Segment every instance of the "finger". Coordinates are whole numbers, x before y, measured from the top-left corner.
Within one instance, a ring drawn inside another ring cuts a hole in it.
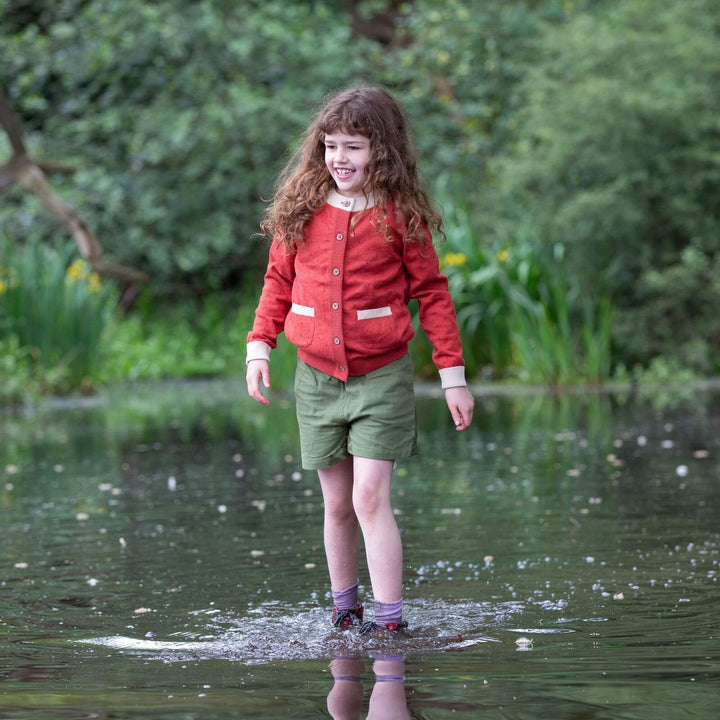
[[[451,415],[456,429],[461,429],[464,423],[464,419],[462,413],[459,408],[454,407],[451,411]]]
[[[264,405],[268,405],[269,401],[263,396],[259,386],[260,377],[261,377],[259,373],[250,373],[247,377],[247,381],[248,393],[251,398]]]
[[[453,420],[457,431],[464,430],[470,426],[472,421],[472,409],[466,410],[459,408],[453,412]]]
[[[261,404],[265,405],[269,405],[269,399],[265,398],[258,386],[253,396],[254,399]]]
[[[269,405],[269,402],[267,398],[265,398],[258,387],[250,396],[259,403],[265,405]]]

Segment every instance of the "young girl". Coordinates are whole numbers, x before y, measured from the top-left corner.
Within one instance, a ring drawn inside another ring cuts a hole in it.
[[[330,96],[311,124],[300,147],[279,177],[274,198],[260,227],[273,238],[263,288],[247,348],[247,384],[250,397],[267,406],[260,385],[270,388],[269,357],[281,330],[298,349],[295,389],[303,468],[317,470],[324,500],[324,540],[334,605],[331,623],[342,628],[359,624],[362,635],[380,630],[398,632],[407,626],[402,615],[402,544],[391,506],[390,489],[394,460],[417,454],[413,375],[407,344],[414,334],[407,302],[416,297],[422,326],[433,346],[433,356],[456,429],[463,430],[471,424],[474,401],[466,386],[461,343],[453,304],[432,243],[431,228],[441,233],[441,219],[420,187],[404,115],[395,100],[383,89],[359,87]],[[359,527],[362,532],[374,599],[374,621],[363,622],[363,605],[358,601]]]

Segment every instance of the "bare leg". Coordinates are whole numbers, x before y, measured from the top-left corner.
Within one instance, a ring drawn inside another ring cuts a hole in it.
[[[370,699],[367,720],[410,720],[410,715],[408,710],[404,682],[405,665],[403,661],[397,660],[376,660],[373,669],[377,678]]]
[[[318,471],[324,503],[324,542],[332,590],[340,591],[356,583],[358,579],[359,543],[358,522],[352,502],[353,490],[353,458],[349,457],[335,465]]]
[[[391,477],[394,464],[393,460],[378,460],[354,456],[354,480],[352,494],[352,503],[363,534],[374,600],[382,602],[396,602],[402,598],[402,543],[391,505],[390,494]]]
[[[327,699],[327,708],[333,720],[360,720],[363,697],[363,688],[361,682],[361,676],[365,667],[360,660],[336,658],[331,663],[330,667],[335,681]]]

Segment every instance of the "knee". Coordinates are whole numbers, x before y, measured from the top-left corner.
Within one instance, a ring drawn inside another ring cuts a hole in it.
[[[356,483],[353,493],[353,500],[354,512],[360,520],[365,519],[373,519],[383,507],[384,501],[384,497],[378,486],[372,483]]]
[[[336,524],[341,525],[356,522],[355,512],[351,498],[333,498],[324,500],[325,512],[326,518]]]

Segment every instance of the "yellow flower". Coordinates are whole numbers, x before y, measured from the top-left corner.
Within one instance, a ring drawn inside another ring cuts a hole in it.
[[[6,293],[8,290],[19,286],[19,280],[13,268],[0,266],[0,295]]]
[[[496,258],[497,262],[502,263],[504,263],[508,261],[509,257],[509,253],[506,249],[502,249],[496,254]]]
[[[97,292],[102,288],[102,283],[99,275],[95,272],[90,272],[87,278],[90,292]]]
[[[88,275],[88,264],[82,259],[77,259],[68,267],[66,273],[71,282],[71,283],[76,281],[85,279]]]
[[[465,254],[461,253],[447,253],[443,258],[443,263],[442,263],[444,267],[451,266],[461,266],[466,264],[467,260]]]

